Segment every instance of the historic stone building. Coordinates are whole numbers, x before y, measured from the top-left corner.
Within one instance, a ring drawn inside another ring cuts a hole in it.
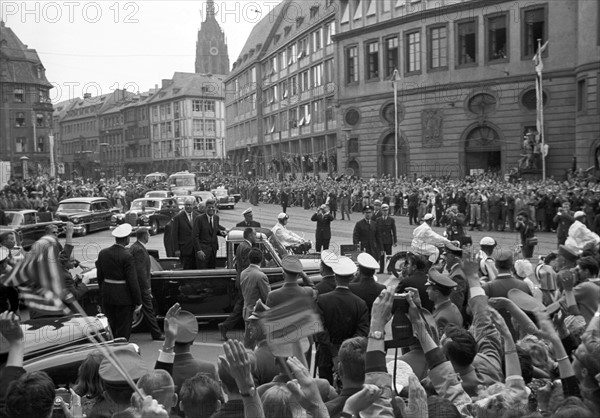
[[[182,170],[199,171],[206,171],[211,167],[220,172],[215,166],[223,163],[225,155],[225,111],[222,75],[184,73],[176,72],[171,80],[162,80],[162,87],[148,100],[151,148],[154,167],[151,171],[162,171],[170,173]]]
[[[52,85],[47,80],[44,67],[36,51],[27,47],[4,22],[0,20],[0,160],[10,162],[12,175],[19,177],[23,174],[22,165],[22,159],[28,161],[28,174],[34,175],[43,174],[50,174],[50,149],[51,143],[49,137],[52,131],[52,120],[53,108],[49,94]]]
[[[214,0],[208,0],[205,4],[205,19],[199,31],[196,46],[196,51],[195,72],[201,74],[210,74],[227,75],[230,68],[227,41],[224,33],[217,21],[215,15],[215,9]]]
[[[239,173],[267,176],[296,175],[336,172],[338,138],[333,95],[336,91],[333,36],[335,32],[335,8],[331,0],[306,1],[284,0],[256,24],[225,82],[227,117],[227,152]]]
[[[340,130],[345,139],[338,156],[344,166],[363,176],[394,174],[397,136],[399,174],[412,176],[431,175],[462,176],[488,169],[506,173],[524,162],[524,136],[536,132],[535,64],[532,60],[540,43],[550,42],[543,56],[543,86],[545,143],[549,146],[546,162],[548,175],[561,176],[570,168],[575,156],[579,167],[597,166],[600,159],[600,125],[599,66],[600,62],[599,3],[593,0],[562,0],[521,2],[494,0],[336,0],[338,33],[335,37],[338,63],[336,98],[340,108]],[[398,94],[398,122],[396,127],[393,78],[395,69],[399,71]],[[533,161],[534,173],[540,176],[541,160]]]

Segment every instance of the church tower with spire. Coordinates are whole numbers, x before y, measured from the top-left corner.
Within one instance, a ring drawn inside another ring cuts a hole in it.
[[[196,51],[195,72],[203,74],[227,75],[230,69],[227,42],[223,31],[215,18],[215,9],[214,0],[207,0],[206,5],[206,15],[204,20],[198,33]]]

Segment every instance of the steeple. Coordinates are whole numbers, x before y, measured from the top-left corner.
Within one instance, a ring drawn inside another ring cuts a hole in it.
[[[196,52],[195,73],[228,75],[229,71],[229,60],[227,43],[224,32],[217,21],[216,16],[214,0],[206,0],[206,8],[205,19],[198,34]]]

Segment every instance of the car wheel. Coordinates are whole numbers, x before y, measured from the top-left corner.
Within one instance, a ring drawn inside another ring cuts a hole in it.
[[[135,310],[133,314],[132,325],[132,332],[141,332],[145,330],[142,312],[140,308],[139,310]]]
[[[150,235],[156,235],[158,231],[158,224],[156,220],[154,220],[151,222],[150,229]]]

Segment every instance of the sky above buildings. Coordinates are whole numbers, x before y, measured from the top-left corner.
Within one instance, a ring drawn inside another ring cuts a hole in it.
[[[21,1],[1,0],[0,5],[0,17],[29,48],[36,49],[45,68],[48,80],[55,86],[50,93],[53,102],[67,100],[73,97],[81,97],[87,92],[94,96],[107,93],[118,88],[125,88],[133,92],[142,92],[161,84],[162,79],[171,78],[174,72],[194,72],[197,33],[205,16],[206,0],[140,0],[134,1],[118,0],[79,1],[75,0],[41,1]],[[270,13],[281,0],[215,0],[216,18],[226,35],[231,63],[235,61],[254,25],[264,17],[275,19]]]

